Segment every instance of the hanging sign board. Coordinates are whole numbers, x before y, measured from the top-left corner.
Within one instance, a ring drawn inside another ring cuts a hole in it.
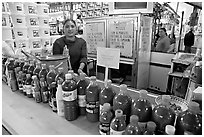
[[[132,57],[133,42],[134,38],[134,20],[132,19],[111,19],[113,20],[109,20],[109,42],[110,48],[116,48],[120,49],[121,53],[121,56],[128,57]]]
[[[100,21],[102,22],[87,22],[85,25],[85,39],[87,43],[87,47],[88,53],[95,54],[96,54],[97,50],[97,47],[106,47],[106,41],[105,37],[106,39],[105,30],[105,21]]]

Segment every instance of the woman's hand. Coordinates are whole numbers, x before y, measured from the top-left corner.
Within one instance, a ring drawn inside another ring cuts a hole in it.
[[[78,74],[83,73],[82,69],[80,67],[78,70]]]

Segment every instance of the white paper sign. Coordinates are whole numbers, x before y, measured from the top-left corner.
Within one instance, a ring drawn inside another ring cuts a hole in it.
[[[112,48],[97,47],[97,65],[106,67],[111,68],[119,69],[120,53],[120,49]]]

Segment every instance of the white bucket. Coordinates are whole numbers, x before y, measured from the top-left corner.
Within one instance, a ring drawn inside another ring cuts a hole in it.
[[[28,15],[37,15],[37,4],[33,2],[25,2],[24,4],[25,14]]]
[[[31,38],[36,38],[40,37],[39,30],[39,26],[34,26],[36,27],[33,26],[31,27],[29,27],[28,30],[28,37]]]
[[[48,12],[49,8],[48,10],[49,5],[45,4],[37,4],[37,7],[38,15],[48,15],[49,11]]]
[[[39,20],[37,15],[28,15],[30,16],[26,16],[26,20],[27,24],[28,27],[33,26],[38,26],[39,24]]]
[[[11,14],[11,16],[14,27],[25,27],[26,25],[26,19],[25,15],[19,14]]]
[[[31,49],[37,49],[41,48],[41,39],[39,38],[30,38],[29,40],[29,44]]]
[[[27,39],[28,37],[28,28],[26,27],[15,27],[13,28],[15,40],[16,38],[17,40],[20,39]]]
[[[42,46],[46,46],[47,48],[50,47],[51,47],[51,41],[50,37],[46,37],[48,38],[41,38],[41,44]]]
[[[11,27],[3,27],[2,30],[2,40],[11,40],[12,38],[12,31]]]
[[[2,2],[2,13],[6,13],[10,11],[9,10],[8,3],[6,2]]]
[[[2,13],[2,27],[11,27],[10,21],[9,18],[9,14],[7,13]]]
[[[21,2],[8,2],[9,7],[11,14],[24,14],[24,10],[23,3]]]
[[[16,48],[18,49],[22,48],[25,49],[29,49],[30,48],[28,39],[27,38],[25,39],[17,39],[15,40]]]
[[[50,27],[40,27],[39,33],[41,38],[46,37],[50,37]]]
[[[39,26],[43,27],[44,26],[49,26],[49,16],[38,16],[39,20]]]

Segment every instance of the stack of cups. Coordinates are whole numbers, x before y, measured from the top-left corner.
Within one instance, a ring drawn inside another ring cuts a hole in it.
[[[25,50],[29,50],[28,35],[28,30],[26,24],[26,17],[24,13],[24,7],[22,2],[8,2],[8,4],[11,14],[12,22],[13,26],[13,30],[15,41],[16,47],[17,49],[24,48]]]
[[[37,4],[34,2],[25,2],[24,5],[25,12],[26,18],[26,24],[28,28],[29,46],[30,44],[31,53],[34,50],[40,50],[41,48],[40,34],[38,33],[40,33],[39,26],[39,22],[37,8]]]
[[[10,13],[9,9],[8,4],[7,2],[2,2],[2,40],[7,42],[7,44],[10,44],[14,49],[14,42],[12,34],[12,30],[10,17]]]
[[[49,8],[48,10],[49,5],[45,4],[37,4],[38,15],[39,21],[39,27],[40,25],[39,34],[41,39],[41,43],[43,49],[45,47],[49,50],[51,49],[50,38],[50,33],[49,18]]]

